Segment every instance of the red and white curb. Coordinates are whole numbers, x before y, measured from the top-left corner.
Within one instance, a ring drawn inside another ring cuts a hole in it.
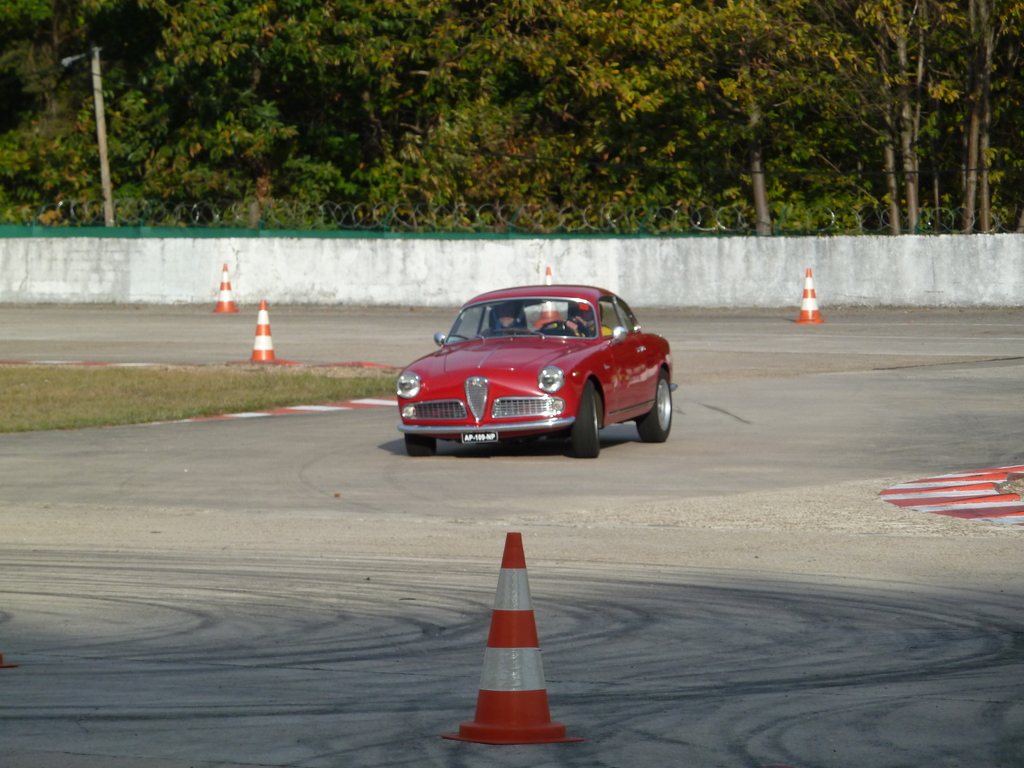
[[[896,485],[884,490],[879,494],[882,499],[892,504],[914,510],[997,524],[1024,525],[1024,499],[1018,494],[1000,492],[998,486],[1008,480],[1010,475],[1024,473],[1024,465],[941,475]]]
[[[255,418],[271,416],[314,413],[319,412],[333,412],[382,407],[397,407],[397,400],[367,398],[349,401],[335,405],[314,405],[285,407],[263,411],[196,417],[164,423],[184,423],[214,420]]]

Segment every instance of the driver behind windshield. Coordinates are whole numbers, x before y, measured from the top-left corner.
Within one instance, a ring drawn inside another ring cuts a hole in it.
[[[572,302],[569,304],[568,319],[565,324],[577,337],[589,337],[594,335],[595,329],[595,319],[593,309],[589,303],[580,303]]]

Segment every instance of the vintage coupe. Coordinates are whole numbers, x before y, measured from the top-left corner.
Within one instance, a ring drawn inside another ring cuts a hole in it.
[[[612,292],[594,287],[571,285],[546,285],[511,288],[482,294],[464,304],[448,334],[434,334],[439,350],[412,363],[398,375],[396,390],[406,448],[410,456],[434,456],[439,439],[483,444],[541,436],[570,437],[573,454],[580,458],[596,458],[600,451],[599,431],[604,425],[635,420],[641,441],[664,442],[669,436],[672,418],[672,361],[668,342],[660,336],[644,332],[627,304]]]

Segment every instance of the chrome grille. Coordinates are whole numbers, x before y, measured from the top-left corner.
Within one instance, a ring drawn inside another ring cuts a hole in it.
[[[464,404],[458,400],[440,400],[414,403],[415,413],[411,418],[429,420],[460,420],[468,417]]]
[[[509,397],[496,399],[492,406],[491,418],[506,418],[526,416],[556,416],[564,410],[565,404],[561,398],[547,397]]]
[[[484,377],[474,376],[465,381],[465,389],[467,401],[470,409],[476,420],[479,422],[485,413],[488,394],[489,384],[488,380]]]

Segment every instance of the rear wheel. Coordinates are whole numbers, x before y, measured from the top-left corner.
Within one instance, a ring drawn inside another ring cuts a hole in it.
[[[662,370],[659,375],[654,405],[646,415],[636,420],[638,432],[642,442],[655,443],[666,442],[671,429],[672,411],[671,389],[666,371]]]
[[[600,452],[600,441],[599,437],[600,419],[603,408],[601,399],[591,379],[584,386],[577,415],[571,429],[571,437],[574,455],[578,458],[597,458]]]
[[[404,434],[406,448],[408,455],[412,457],[417,457],[434,456],[436,452],[437,439],[433,437],[413,434]]]

